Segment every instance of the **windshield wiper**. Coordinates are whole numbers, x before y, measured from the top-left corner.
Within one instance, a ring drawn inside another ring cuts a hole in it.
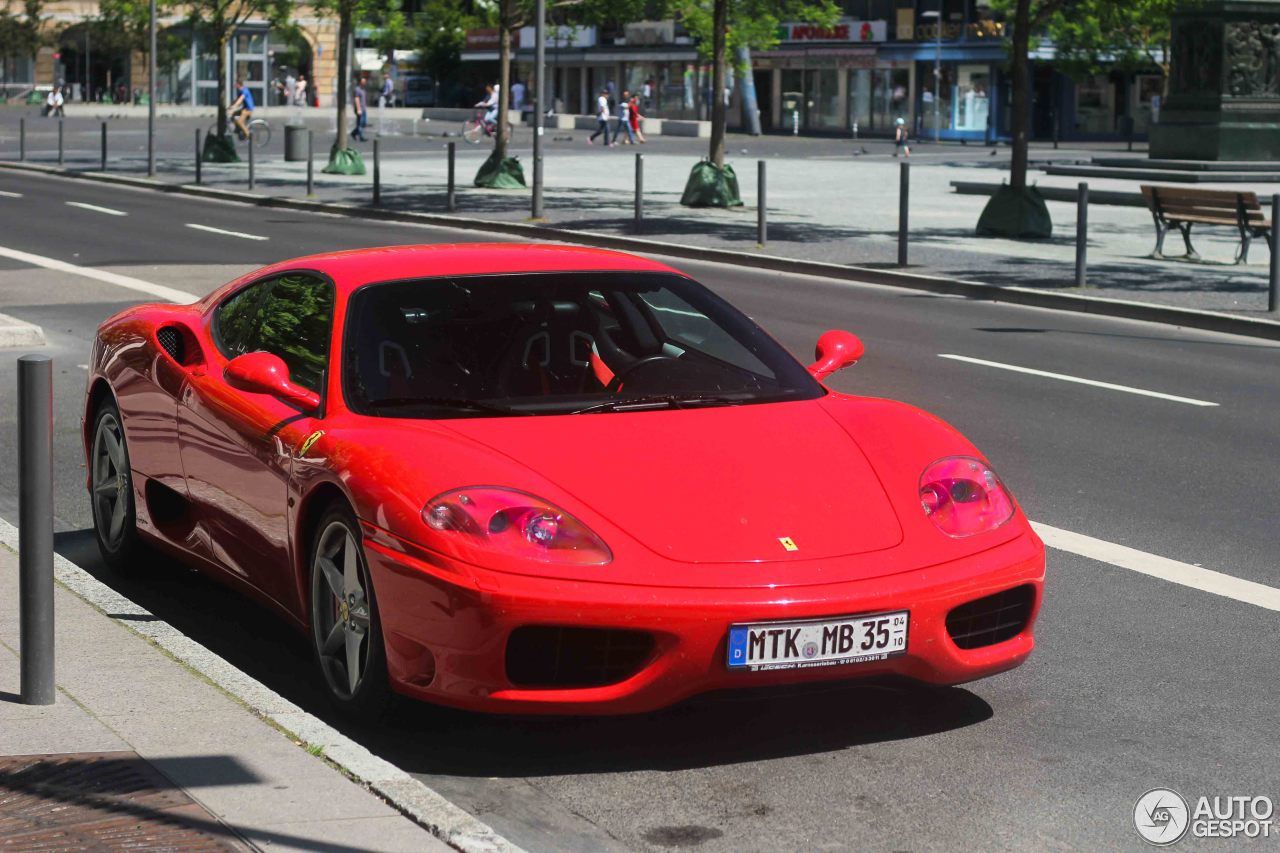
[[[574,410],[570,414],[581,414],[603,412],[638,411],[661,408],[674,408],[679,409],[696,407],[702,405],[739,405],[745,401],[722,395],[711,395],[655,395],[606,401]]]
[[[426,396],[416,396],[414,397],[395,397],[378,399],[365,403],[371,408],[397,408],[417,406],[435,406],[494,414],[520,416],[529,416],[530,412],[496,404],[461,398]]]

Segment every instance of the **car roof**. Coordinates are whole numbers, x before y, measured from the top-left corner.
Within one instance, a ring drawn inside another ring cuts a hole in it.
[[[675,273],[673,269],[660,263],[633,255],[611,250],[552,244],[488,243],[393,246],[342,251],[296,258],[256,271],[255,277],[288,270],[311,269],[327,274],[339,288],[348,289],[375,282],[444,276],[548,272],[615,271]]]

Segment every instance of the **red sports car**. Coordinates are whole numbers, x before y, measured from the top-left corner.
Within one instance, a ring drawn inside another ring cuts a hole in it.
[[[83,427],[95,531],[104,560],[118,570],[132,566],[142,545],[158,547],[240,588],[278,610],[309,636],[330,695],[345,711],[373,712],[395,693],[469,709],[527,713],[630,713],[659,708],[702,691],[895,674],[944,685],[1012,669],[1030,655],[1045,566],[1045,550],[998,476],[968,440],[934,417],[899,402],[833,393],[821,380],[858,359],[863,345],[849,332],[827,331],[807,369],[748,318],[691,278],[655,261],[613,252],[554,245],[399,246],[290,260],[246,275],[192,305],[141,305],[105,321],[93,345]]]

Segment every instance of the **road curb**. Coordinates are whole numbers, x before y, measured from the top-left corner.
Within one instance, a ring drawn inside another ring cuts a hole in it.
[[[623,235],[607,235],[528,223],[492,221],[452,215],[393,210],[349,204],[271,196],[186,184],[170,184],[158,180],[25,163],[0,162],[2,168],[122,185],[259,206],[508,235],[534,240],[550,240],[767,270],[957,296],[973,299],[1141,321],[1280,341],[1280,321],[1131,301],[1013,287],[899,271],[793,259],[730,250],[686,245]]]
[[[447,844],[464,853],[525,853],[522,849],[426,785],[373,753],[280,695],[100,581],[64,557],[54,553],[54,571],[56,580],[83,600],[125,628],[145,638],[280,729],[288,736],[309,746],[323,746],[324,757],[349,776],[368,787],[396,809]],[[19,529],[0,518],[0,544],[18,552]]]
[[[0,314],[0,349],[32,347],[42,347],[46,345],[46,339],[41,327],[4,314]]]

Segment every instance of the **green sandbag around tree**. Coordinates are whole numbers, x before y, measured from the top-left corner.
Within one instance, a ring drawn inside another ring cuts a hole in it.
[[[516,157],[507,157],[499,163],[496,149],[484,162],[476,174],[474,185],[478,187],[506,189],[516,189],[527,188],[523,172],[523,168]]]
[[[207,162],[223,163],[230,162],[238,162],[240,159],[237,153],[234,140],[231,136],[219,136],[210,134],[205,136],[202,154],[202,161]]]
[[[976,230],[976,235],[1022,239],[1046,239],[1052,236],[1052,222],[1043,196],[1035,186],[1017,190],[1011,185],[1006,184],[998,188],[989,201],[980,217]]]
[[[681,199],[681,205],[696,207],[710,206],[721,207],[742,206],[736,174],[731,166],[727,164],[718,170],[712,162],[704,160],[695,165],[690,175]]]
[[[322,173],[358,176],[366,175],[366,171],[360,151],[351,147],[339,148],[336,142],[331,149],[328,164],[322,169]]]

